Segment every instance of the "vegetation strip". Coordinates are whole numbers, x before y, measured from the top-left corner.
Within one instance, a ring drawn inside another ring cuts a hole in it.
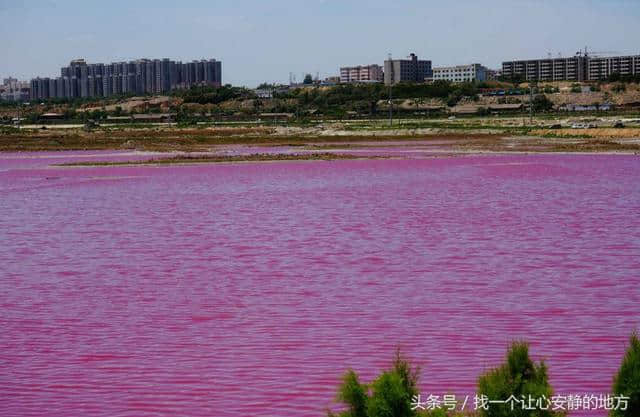
[[[433,393],[420,395],[419,388],[420,367],[412,367],[397,349],[391,368],[383,371],[376,379],[369,383],[364,383],[353,369],[349,369],[344,375],[336,397],[344,410],[337,414],[328,410],[328,417],[540,417],[566,417],[569,410],[609,410],[609,417],[637,417],[640,413],[640,340],[634,330],[617,374],[613,378],[613,385],[610,393],[588,393],[582,395],[569,393],[555,394],[549,379],[548,367],[544,360],[537,362],[530,357],[529,344],[523,341],[513,341],[507,352],[504,362],[497,367],[487,370],[478,377],[476,397],[463,399],[450,394],[442,397]],[[612,400],[605,402],[601,399],[604,394],[608,394]]]
[[[500,139],[503,135],[485,133],[481,134],[454,132],[435,132],[431,134],[417,134],[409,130],[391,133],[377,132],[355,132],[349,135],[311,134],[293,132],[286,135],[277,135],[273,132],[259,128],[248,132],[239,129],[232,133],[227,129],[159,129],[108,131],[94,131],[90,132],[76,131],[69,132],[48,130],[40,131],[26,131],[15,129],[0,131],[0,151],[10,152],[23,151],[50,151],[134,149],[146,151],[179,151],[186,152],[209,151],[211,146],[220,145],[301,145],[331,142],[349,142],[386,141],[391,143],[395,141],[414,140],[426,141],[445,138],[449,139],[466,140],[494,138]]]
[[[310,160],[328,160],[355,159],[362,159],[360,156],[354,155],[331,153],[328,152],[324,153],[294,154],[257,154],[226,156],[204,155],[193,156],[185,155],[180,155],[172,157],[135,161],[95,161],[77,162],[58,164],[53,166],[117,166],[140,165],[161,165],[178,164],[201,163],[247,162],[262,161],[287,161]],[[384,157],[374,157],[366,159],[379,159]]]

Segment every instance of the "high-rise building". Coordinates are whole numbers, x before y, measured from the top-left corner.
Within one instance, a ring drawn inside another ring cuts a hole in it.
[[[38,83],[38,78],[36,78],[31,80],[30,85],[30,99],[33,100],[37,99],[39,94]]]
[[[56,97],[59,98],[67,98],[66,94],[63,77],[57,77],[56,80]]]
[[[103,96],[106,97],[113,95],[113,82],[114,68],[114,64],[108,64],[104,66],[103,83]]]
[[[192,62],[184,64],[183,69],[183,75],[184,85],[185,87],[190,86],[196,84],[195,78],[196,70],[196,64],[195,62]]]
[[[48,83],[49,97],[52,98],[56,98],[58,97],[56,89],[56,80],[54,79],[48,79]]]
[[[71,82],[70,77],[63,77],[63,85],[64,97],[67,98],[73,98],[73,96],[71,96]]]
[[[156,94],[165,93],[178,88],[189,88],[194,85],[203,85],[220,86],[222,82],[222,69],[221,62],[214,59],[195,61],[187,63],[177,62],[166,58],[150,60],[145,59],[107,64],[87,64],[83,58],[71,61],[70,65],[61,68],[60,75],[57,79],[48,80],[45,87],[37,77],[30,82],[33,87],[32,98],[49,98],[106,97],[122,94]]]
[[[177,61],[175,66],[176,76],[174,88],[181,88],[184,82],[183,79],[183,65],[181,61]]]
[[[203,82],[207,85],[221,86],[221,62],[213,59],[207,61],[203,61],[204,78]]]
[[[399,60],[389,59],[384,62],[384,78],[385,84],[396,84],[400,82],[411,82],[420,83],[432,77],[431,61],[427,60],[419,60],[415,54],[411,53],[408,59],[403,59]]]
[[[48,78],[41,78],[37,77],[39,78],[32,79],[30,85],[30,99],[35,100],[46,99],[51,98],[50,90],[51,80]]]
[[[80,96],[83,97],[89,97],[89,84],[88,82],[89,68],[87,65],[83,65],[78,68],[80,73],[79,80],[79,84]]]
[[[162,91],[162,61],[158,59],[153,60],[154,66],[154,74],[155,78],[154,83],[154,93],[161,93]]]
[[[141,94],[145,93],[146,81],[147,60],[142,59],[135,62],[134,67],[135,65],[135,75],[136,93]]]
[[[164,58],[161,63],[161,85],[162,87],[161,92],[167,92],[171,90],[171,66],[172,62],[169,58]]]
[[[145,71],[145,90],[144,88],[145,93],[155,93],[155,65],[153,61],[146,60],[145,63],[146,70]]]
[[[206,61],[198,61],[196,62],[195,63],[195,68],[196,72],[195,77],[195,82],[196,84],[200,84],[204,82],[204,62]]]
[[[31,96],[31,82],[20,81],[15,78],[9,77],[5,78],[0,86],[0,100],[9,101],[20,101],[29,100]]]

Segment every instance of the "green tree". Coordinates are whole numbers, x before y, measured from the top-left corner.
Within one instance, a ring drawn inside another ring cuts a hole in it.
[[[392,369],[383,372],[375,381],[368,385],[360,383],[358,376],[353,370],[349,370],[344,376],[336,399],[347,406],[347,410],[341,413],[339,417],[414,417],[418,414],[411,407],[412,399],[419,393],[417,388],[419,368],[411,369],[410,365],[397,350]]]
[[[177,90],[172,93],[175,96],[183,98],[184,103],[188,103],[209,104],[209,103],[218,104],[228,100],[250,98],[254,98],[255,94],[246,88],[240,87],[233,87],[229,84],[220,87],[210,86],[194,86],[189,89],[183,90]]]
[[[367,386],[360,383],[358,376],[353,370],[349,370],[343,377],[343,381],[338,394],[338,400],[348,406],[348,411],[342,414],[343,417],[367,417],[366,411],[368,398],[367,393],[368,389]]]
[[[498,367],[480,376],[478,382],[478,394],[494,401],[507,401],[512,398],[518,401],[531,398],[540,399],[550,399],[553,394],[552,388],[548,381],[546,365],[541,361],[538,365],[530,359],[528,343],[520,342],[515,342],[511,346],[507,354],[505,363]],[[490,403],[487,410],[480,408],[479,415],[483,417],[545,417],[562,416],[563,414],[548,410],[539,409],[531,410],[522,409],[522,404],[513,401],[505,403]]]
[[[383,372],[372,384],[372,394],[367,403],[367,417],[410,417],[415,416],[415,412],[411,408],[411,395],[406,389],[406,381],[404,381],[399,373],[395,371]]]
[[[447,98],[446,102],[447,106],[452,107],[456,106],[458,103],[462,98],[462,93],[458,90],[456,90],[450,94]]]
[[[547,96],[543,94],[539,94],[534,97],[533,101],[533,105],[534,111],[538,112],[541,111],[548,111],[552,109],[553,107],[553,101],[549,100]]]
[[[278,87],[276,84],[266,83],[268,82],[264,82],[259,85],[258,85],[257,89],[274,89]]]
[[[618,373],[614,378],[613,391],[615,395],[629,397],[627,410],[615,410],[611,411],[610,416],[615,417],[636,417],[640,415],[640,343],[637,332],[634,331],[630,339],[630,343],[625,355]]]
[[[303,84],[308,85],[313,83],[312,75],[310,74],[306,74],[303,81]]]

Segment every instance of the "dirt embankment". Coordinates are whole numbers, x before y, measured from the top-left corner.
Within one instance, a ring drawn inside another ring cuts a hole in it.
[[[576,137],[598,138],[621,139],[631,139],[640,142],[640,128],[624,128],[620,129],[612,128],[571,129],[567,128],[565,129],[541,129],[533,130],[531,134],[539,136]]]
[[[34,151],[124,149],[132,149],[165,151],[182,150],[186,151],[206,149],[212,144],[227,143],[252,143],[275,133],[273,128],[260,127],[250,128],[224,127],[220,128],[192,129],[180,129],[176,128],[164,129],[157,128],[137,129],[110,129],[87,131],[80,129],[56,130],[52,129],[42,130],[12,130],[0,134],[0,151]]]
[[[123,101],[101,106],[92,105],[88,105],[77,110],[79,112],[102,110],[101,111],[113,112],[120,108],[122,112],[131,113],[146,113],[153,109],[164,112],[168,112],[170,108],[181,105],[184,101],[180,98],[165,96],[156,96],[152,97],[136,97]]]

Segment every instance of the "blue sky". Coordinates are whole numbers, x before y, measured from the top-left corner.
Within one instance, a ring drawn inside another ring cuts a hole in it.
[[[23,79],[39,76],[57,76],[60,68],[72,59],[84,57],[91,62],[110,62],[144,57],[189,60],[214,57],[223,61],[223,82],[238,85],[254,86],[263,81],[287,82],[291,71],[300,80],[303,73],[319,73],[321,77],[337,74],[340,66],[383,62],[389,52],[395,57],[403,57],[412,52],[438,66],[478,62],[497,69],[507,59],[545,57],[548,53],[570,55],[587,46],[594,51],[610,51],[640,55],[640,0],[358,0],[188,0],[184,1],[110,0],[83,1],[69,0],[34,0],[22,1],[0,0],[0,78],[11,75]]]

